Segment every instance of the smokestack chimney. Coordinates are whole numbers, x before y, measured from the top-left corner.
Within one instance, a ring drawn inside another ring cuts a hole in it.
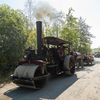
[[[42,22],[41,21],[37,21],[36,23],[37,29],[37,46],[38,50],[37,51],[39,57],[41,54],[42,42]]]

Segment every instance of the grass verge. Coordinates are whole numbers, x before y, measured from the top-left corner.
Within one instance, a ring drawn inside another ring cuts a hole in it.
[[[0,87],[2,87],[7,84],[11,82],[11,72],[9,71],[3,71],[5,72],[1,71],[3,72],[0,71]]]

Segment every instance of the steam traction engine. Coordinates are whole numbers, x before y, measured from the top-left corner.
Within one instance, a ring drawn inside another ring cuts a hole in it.
[[[58,75],[64,73],[67,75],[73,75],[75,71],[75,64],[74,57],[71,55],[65,55],[64,50],[67,49],[67,52],[71,51],[70,50],[70,46],[72,43],[63,40],[58,38],[52,37],[48,37],[42,38],[42,23],[43,22],[39,21],[37,23],[36,21],[37,29],[37,45],[38,51],[37,49],[37,54],[35,54],[35,50],[34,50],[30,48],[29,47],[26,51],[25,49],[25,53],[24,57],[25,61],[21,61],[18,63],[18,67],[15,70],[13,76],[12,74],[12,79],[13,83],[14,83],[19,86],[24,87],[32,88],[36,89],[40,89],[44,87],[49,76],[52,75]],[[67,44],[66,49],[64,46],[63,48],[63,44]]]

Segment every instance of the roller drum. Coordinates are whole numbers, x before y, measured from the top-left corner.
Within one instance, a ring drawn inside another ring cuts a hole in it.
[[[13,83],[14,83],[19,86],[22,87],[26,87],[36,89],[40,89],[44,87],[48,78],[49,74],[50,73],[47,73],[45,66],[44,69],[44,74],[41,74],[41,67],[38,65],[21,65],[17,67],[14,72],[13,77]]]

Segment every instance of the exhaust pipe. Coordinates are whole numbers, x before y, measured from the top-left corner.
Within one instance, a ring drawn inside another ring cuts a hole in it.
[[[41,21],[37,21],[36,23],[37,31],[37,48],[38,48],[37,52],[38,56],[41,56],[41,52],[42,44],[42,22]]]

